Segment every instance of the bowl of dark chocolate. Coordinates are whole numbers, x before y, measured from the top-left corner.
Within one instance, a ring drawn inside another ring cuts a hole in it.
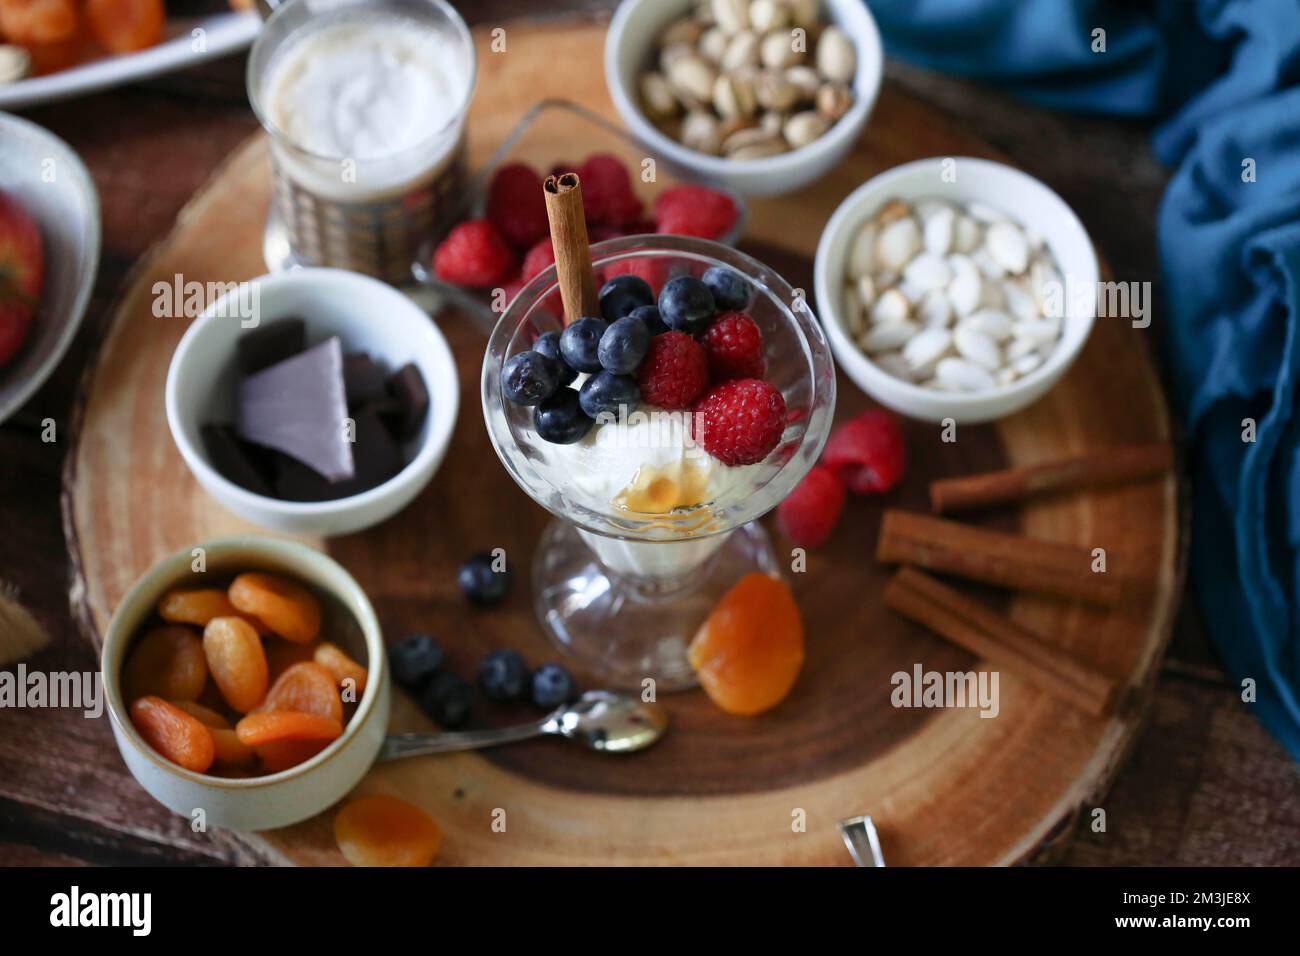
[[[457,413],[459,393],[455,363],[445,339],[427,315],[408,298],[382,282],[340,269],[304,269],[258,278],[215,301],[192,323],[173,355],[165,391],[169,428],[186,464],[204,489],[235,514],[265,528],[308,534],[344,534],[378,524],[406,506],[428,484],[447,450]]]

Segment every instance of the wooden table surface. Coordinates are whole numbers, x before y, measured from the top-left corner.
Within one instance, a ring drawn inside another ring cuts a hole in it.
[[[77,341],[50,381],[0,431],[0,574],[53,637],[53,644],[28,664],[44,671],[91,671],[98,663],[69,616],[67,563],[58,499],[70,407],[78,381],[97,345],[124,277],[141,254],[170,228],[178,211],[232,148],[257,128],[244,94],[242,55],[142,85],[28,111],[22,114],[62,136],[85,160],[102,196],[104,249],[92,303]],[[1300,865],[1300,770],[1239,700],[1212,652],[1190,593],[1182,609],[1144,733],[1106,801],[1107,832],[1080,831],[1064,858],[1073,865]],[[152,801],[130,778],[113,744],[107,716],[89,721],[75,711],[0,709],[0,865],[239,863],[228,851]],[[1155,281],[1159,309],[1159,275],[1154,248],[1154,216],[1167,173],[1151,158],[1145,124],[1050,113],[967,82],[929,74],[890,62],[885,81],[922,96],[1057,190],[1077,210],[1121,281]],[[494,25],[543,6],[521,0],[458,3],[473,23]],[[550,14],[605,16],[612,0],[562,0]],[[41,421],[53,417],[59,441],[43,443]],[[1154,353],[1162,320],[1159,310],[1150,331]],[[593,81],[600,82],[601,64],[592,63]]]

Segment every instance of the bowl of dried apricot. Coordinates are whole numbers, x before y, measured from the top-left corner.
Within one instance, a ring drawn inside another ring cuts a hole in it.
[[[209,541],[169,556],[144,575],[118,605],[105,637],[100,665],[116,741],[129,770],[149,793],[173,811],[214,826],[253,830],[284,826],[319,813],[353,789],[373,762],[386,733],[390,699],[381,631],[366,594],[344,568],[323,553],[293,541],[250,536]]]

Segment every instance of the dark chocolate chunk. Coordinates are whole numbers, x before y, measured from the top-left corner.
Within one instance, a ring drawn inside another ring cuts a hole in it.
[[[244,439],[288,454],[332,481],[350,479],[356,474],[352,444],[344,433],[344,423],[348,412],[343,380],[341,342],[336,336],[249,377],[239,384],[238,407],[238,434]]]
[[[353,353],[343,357],[343,370],[347,400],[350,409],[386,400],[388,396],[386,385],[387,371],[366,353]]]
[[[394,436],[400,441],[407,441],[414,437],[420,430],[428,413],[430,402],[426,385],[418,368],[412,363],[408,363],[390,377],[387,384],[389,394],[399,402],[399,409],[391,418],[394,430]]]
[[[224,424],[210,424],[201,426],[200,433],[210,463],[214,469],[224,477],[247,490],[266,496],[273,496],[272,487],[258,466],[258,449],[239,440],[232,425]]]
[[[237,345],[239,369],[244,376],[251,375],[302,352],[305,348],[305,321],[301,318],[285,318],[266,323],[240,336]]]

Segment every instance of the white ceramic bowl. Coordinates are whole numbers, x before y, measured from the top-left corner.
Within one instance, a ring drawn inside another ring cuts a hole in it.
[[[23,405],[52,373],[74,339],[94,287],[100,252],[100,204],[92,179],[74,151],[60,139],[35,124],[15,116],[0,114],[0,189],[14,194],[38,223],[44,248],[45,270],[43,294],[28,340],[7,367],[0,368],[0,423]]]
[[[351,272],[329,269],[299,269],[252,280],[260,297],[260,323],[290,316],[305,317],[309,346],[336,334],[342,338],[345,351],[365,351],[392,371],[411,361],[420,370],[430,397],[430,412],[419,434],[404,450],[408,463],[400,473],[383,484],[359,494],[326,502],[291,502],[256,494],[228,480],[210,465],[199,428],[213,421],[232,421],[236,387],[236,340],[244,331],[236,310],[227,304],[236,291],[212,303],[190,326],[173,355],[166,385],[166,411],[172,437],[192,473],[207,492],[235,514],[266,528],[306,534],[340,535],[378,524],[405,507],[427,485],[444,457],[456,421],[460,388],[454,358],[440,330],[410,299],[380,281]]]
[[[764,196],[792,192],[816,180],[842,159],[863,130],[880,90],[884,56],[877,25],[863,0],[822,0],[822,15],[841,28],[855,45],[857,68],[853,83],[854,103],[850,109],[827,133],[809,145],[784,154],[752,160],[734,161],[693,151],[657,129],[641,111],[638,79],[652,58],[653,46],[664,28],[693,7],[692,0],[622,0],[611,22],[605,43],[605,75],[611,96],[622,118],[634,135],[678,174],[699,181],[724,185],[744,195]]]
[[[204,550],[207,571],[197,575],[192,569],[195,549],[185,549],[163,560],[140,578],[118,605],[103,641],[101,673],[116,742],[130,772],[147,792],[171,810],[190,819],[201,809],[207,825],[255,831],[289,825],[320,813],[343,797],[359,782],[374,762],[387,731],[391,695],[381,628],[365,594],[353,578],[331,558],[303,544],[287,540],[250,536],[209,541],[193,546]],[[317,755],[290,769],[264,776],[230,779],[192,772],[175,765],[152,749],[132,725],[119,678],[127,651],[166,591],[202,580],[227,579],[248,570],[261,570],[290,576],[325,597],[323,637],[338,643],[369,670],[366,688],[341,737]]]
[[[814,282],[819,314],[840,369],[865,392],[882,404],[902,414],[934,423],[949,418],[964,425],[1002,418],[1024,408],[1045,394],[1061,377],[1078,356],[1093,326],[1099,268],[1091,240],[1076,214],[1056,193],[1028,174],[1003,164],[976,158],[950,157],[919,160],[895,167],[870,179],[842,202],[825,226],[815,257]],[[1063,278],[1089,293],[1066,311],[1061,339],[1040,367],[1007,386],[979,392],[959,393],[931,390],[893,376],[872,362],[855,344],[845,328],[843,300],[848,249],[859,227],[891,199],[914,201],[930,197],[960,203],[978,201],[993,206],[1024,227],[1040,234],[1055,258]],[[948,159],[955,161],[956,178],[949,182],[941,174]]]

